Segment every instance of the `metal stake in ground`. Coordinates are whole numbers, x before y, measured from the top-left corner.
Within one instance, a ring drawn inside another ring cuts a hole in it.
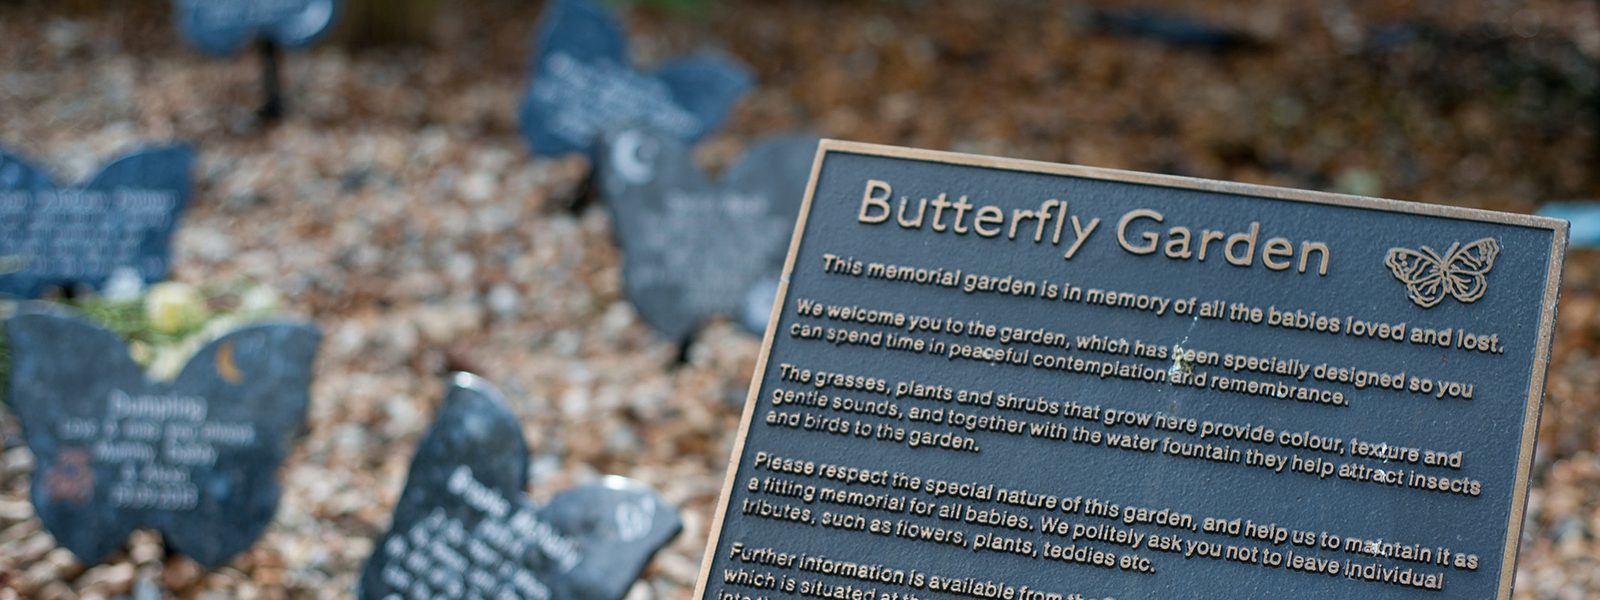
[[[257,115],[260,121],[268,123],[275,121],[283,116],[285,109],[281,91],[281,85],[278,66],[279,49],[276,43],[269,38],[262,38],[258,44],[262,73],[263,105],[257,110]]]

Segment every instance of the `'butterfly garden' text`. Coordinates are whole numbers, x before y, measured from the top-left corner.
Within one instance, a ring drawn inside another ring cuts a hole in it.
[[[943,192],[934,199],[922,198],[913,205],[909,197],[901,197],[897,210],[891,206],[892,186],[883,180],[868,180],[863,194],[857,221],[866,224],[886,223],[892,215],[900,228],[921,230],[926,223],[934,233],[948,233],[1014,240],[1020,235],[1040,244],[1048,237],[1052,245],[1061,245],[1069,221],[1072,229],[1070,243],[1063,257],[1070,261],[1102,223],[1099,217],[1084,220],[1068,211],[1068,202],[1055,199],[1044,200],[1037,209],[1005,209],[997,205],[973,205],[964,194],[952,203]],[[1127,211],[1116,224],[1116,242],[1123,251],[1137,255],[1159,254],[1171,260],[1222,261],[1235,267],[1250,268],[1258,262],[1272,271],[1314,272],[1320,276],[1327,276],[1331,250],[1324,242],[1305,240],[1297,244],[1284,237],[1263,238],[1260,222],[1251,222],[1245,232],[1173,226],[1162,233],[1153,225],[1165,224],[1166,216],[1154,210],[1143,208]]]

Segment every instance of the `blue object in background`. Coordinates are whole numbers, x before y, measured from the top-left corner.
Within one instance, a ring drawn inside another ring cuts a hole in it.
[[[175,15],[179,28],[190,45],[201,51],[216,55],[230,55],[248,43],[260,39],[266,39],[279,46],[290,48],[304,47],[314,41],[327,31],[339,12],[339,0],[174,0]]]
[[[1568,248],[1591,248],[1600,247],[1600,201],[1576,201],[1574,202],[1554,202],[1543,205],[1535,214],[1567,220],[1570,224]]]
[[[752,74],[729,58],[708,52],[670,60],[651,75],[640,73],[630,66],[623,29],[604,8],[579,0],[557,0],[546,15],[539,34],[533,79],[520,110],[521,131],[537,155],[555,156],[578,152],[591,153],[603,132],[640,125],[672,136],[688,145],[696,141],[724,122],[734,101],[753,86]]]
[[[185,144],[138,151],[112,162],[83,187],[57,187],[43,171],[0,149],[0,294],[32,299],[51,286],[71,287],[80,285],[100,289],[119,271],[131,271],[147,283],[165,279],[170,268],[169,239],[190,197],[194,150]]]

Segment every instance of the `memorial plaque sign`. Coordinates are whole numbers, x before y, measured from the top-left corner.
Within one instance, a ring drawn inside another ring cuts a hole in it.
[[[439,414],[416,453],[390,528],[363,569],[358,597],[370,600],[409,598],[518,598],[534,600],[621,600],[653,554],[679,532],[682,523],[675,509],[642,485],[618,476],[562,493],[541,508],[527,499],[528,451],[518,420],[508,411],[499,392],[477,376],[459,372]]]
[[[752,77],[744,67],[716,53],[703,53],[669,60],[648,76],[632,69],[622,28],[604,8],[582,0],[558,0],[552,3],[540,29],[533,79],[520,109],[521,131],[536,153],[550,156],[591,151],[605,130],[644,125],[667,133],[689,144],[694,142],[724,121],[734,101],[752,86]]]
[[[253,40],[264,39],[277,46],[292,48],[302,47],[314,41],[326,31],[337,15],[339,8],[337,0],[175,0],[175,15],[181,31],[192,46],[204,52],[216,55],[229,55]]]
[[[275,474],[305,420],[313,357],[321,335],[306,324],[276,323],[247,326],[202,347],[173,382],[152,382],[130,357],[120,336],[75,317],[30,310],[5,322],[12,360],[7,398],[22,424],[27,444],[37,457],[30,493],[37,514],[56,540],[86,562],[99,561],[119,547],[136,526],[159,529],[169,547],[208,567],[219,565],[254,542],[272,519],[280,493]]]
[[[766,140],[753,145],[739,162],[728,170],[720,184],[714,184],[691,162],[688,148],[674,138],[642,129],[628,129],[607,134],[597,168],[600,187],[625,258],[623,270],[625,292],[647,323],[673,340],[686,340],[703,319],[715,314],[735,315],[747,329],[759,333],[766,327],[783,262],[818,141],[816,137],[797,135]]]
[[[109,164],[87,184],[77,188],[57,187],[46,173],[14,155],[0,151],[0,293],[23,298],[35,298],[48,287],[83,285],[99,288],[120,269],[130,270],[148,283],[165,279],[170,265],[168,250],[170,236],[189,199],[193,150],[187,146],[169,146],[132,153]]]
[[[1552,219],[1193,179],[825,141],[818,154],[702,571],[697,597],[712,600],[803,598],[1045,600],[1092,598],[1509,598],[1566,238],[1566,223]]]

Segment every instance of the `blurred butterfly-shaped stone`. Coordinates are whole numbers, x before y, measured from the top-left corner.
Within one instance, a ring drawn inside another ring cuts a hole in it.
[[[218,566],[253,543],[272,519],[281,493],[275,474],[303,425],[319,332],[308,325],[283,322],[253,325],[232,332],[203,347],[172,382],[151,381],[116,334],[58,309],[30,305],[4,323],[12,360],[6,400],[23,425],[26,442],[37,458],[30,494],[37,515],[58,542],[86,562],[97,562],[122,546],[127,535],[138,526],[160,530],[167,546],[208,567]]]
[[[692,162],[688,149],[672,137],[643,129],[627,129],[607,134],[597,165],[601,193],[612,219],[615,235],[624,253],[624,290],[643,318],[659,332],[675,340],[686,340],[702,320],[716,314],[731,315],[752,332],[764,333],[817,148],[818,138],[798,135],[769,139],[752,145],[742,159],[725,173],[720,183],[712,183]]]
[[[725,56],[708,52],[672,59],[648,75],[632,69],[622,28],[605,8],[580,0],[555,0],[546,13],[538,37],[532,81],[520,110],[521,131],[536,153],[549,156],[591,152],[604,130],[635,125],[656,128],[686,143],[693,143],[725,121],[734,101],[754,85],[749,71]]]
[[[1484,238],[1463,246],[1456,242],[1442,256],[1427,246],[1422,246],[1420,251],[1394,247],[1386,254],[1385,263],[1394,277],[1406,286],[1408,298],[1423,308],[1430,308],[1438,304],[1448,295],[1463,303],[1473,303],[1483,296],[1487,288],[1487,276],[1501,248],[1495,238]]]
[[[186,40],[197,49],[213,55],[230,55],[248,43],[261,39],[269,40],[279,46],[290,48],[305,47],[326,32],[341,10],[338,0],[174,0],[175,18]]]
[[[181,213],[188,204],[194,151],[184,144],[139,151],[116,159],[82,187],[59,187],[42,171],[15,155],[0,150],[0,294],[24,298],[35,298],[49,286],[87,286],[99,289],[116,274],[132,272],[146,282],[165,280],[170,266],[169,241]]]
[[[681,530],[678,512],[655,493],[631,480],[615,477],[558,494],[546,505],[538,506],[527,497],[529,454],[518,419],[509,411],[501,394],[483,379],[459,372],[434,422],[418,448],[389,531],[382,537],[363,570],[357,596],[367,600],[414,598],[519,598],[541,600],[621,600],[651,557]]]
[[[1600,247],[1600,202],[1592,201],[1568,201],[1566,202],[1551,202],[1541,205],[1536,214],[1569,221],[1569,248],[1591,248]]]

